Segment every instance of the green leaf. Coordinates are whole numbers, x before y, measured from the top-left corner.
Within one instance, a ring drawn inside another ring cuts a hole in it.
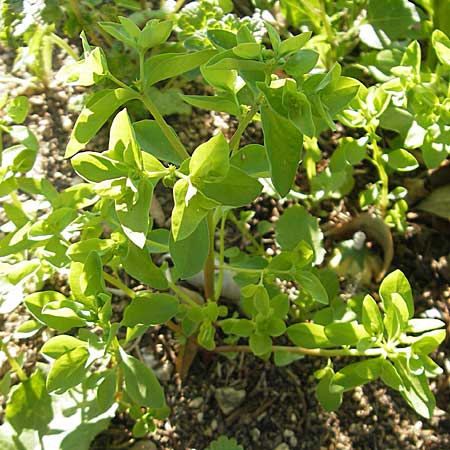
[[[229,167],[229,146],[222,133],[218,134],[196,148],[193,153],[189,163],[189,168],[190,176],[194,183],[196,179],[215,181],[222,181],[228,173]]]
[[[120,351],[121,359],[120,366],[123,371],[126,392],[136,405],[143,407],[158,408],[163,408],[166,404],[163,391],[155,375],[151,369],[146,366],[140,361],[124,352],[121,348]]]
[[[362,310],[362,320],[364,327],[369,335],[378,336],[383,333],[383,324],[381,314],[378,306],[374,299],[370,295],[366,295],[363,301]]]
[[[274,362],[275,366],[279,367],[283,367],[288,365],[296,361],[304,358],[304,355],[294,353],[280,350],[278,351],[273,352],[274,358]]]
[[[257,178],[262,177],[269,177],[270,171],[269,164],[264,146],[257,144],[250,144],[241,148],[233,154],[230,161],[231,165],[240,169],[249,175]]]
[[[57,73],[56,78],[61,81],[82,86],[91,86],[102,80],[108,72],[107,60],[102,49],[98,47],[85,52],[84,59],[73,63],[65,64],[63,66]]]
[[[387,310],[389,305],[392,301],[392,294],[397,293],[402,296],[407,306],[410,319],[414,314],[414,302],[412,294],[411,287],[407,279],[403,273],[399,270],[395,270],[386,276],[382,282],[379,289],[379,293],[384,305],[385,310]]]
[[[253,353],[257,356],[262,356],[267,354],[271,352],[272,348],[272,341],[270,337],[266,335],[260,335],[254,334],[250,336],[249,343],[251,349]]]
[[[52,366],[48,375],[46,384],[48,392],[54,392],[58,394],[62,394],[69,389],[81,383],[86,375],[86,366],[89,356],[89,352],[87,348],[83,347],[77,347],[65,353],[56,360]]]
[[[175,184],[173,192],[175,205],[172,214],[172,226],[171,230],[175,241],[186,239],[189,235],[193,233],[200,223],[206,216],[210,210],[219,204],[212,200],[207,198],[202,194],[185,179],[179,179]]]
[[[122,259],[123,268],[131,276],[141,282],[157,289],[164,289],[168,287],[168,282],[162,270],[154,264],[147,247],[141,249],[130,241],[129,240],[127,254]]]
[[[116,200],[115,207],[118,219],[126,236],[136,245],[140,248],[144,248],[150,225],[150,218],[149,216],[150,206],[153,194],[153,184],[143,177],[139,182],[136,193],[128,192],[132,195],[125,195],[121,200]]]
[[[435,399],[427,383],[426,377],[424,373],[420,375],[413,375],[410,370],[405,355],[399,354],[393,361],[401,381],[401,386],[399,391],[402,396],[407,402],[417,413],[426,418],[429,419],[433,416],[434,409],[436,404]]]
[[[111,407],[115,400],[116,389],[117,381],[117,375],[115,369],[107,371],[105,376],[102,381],[99,385],[97,391],[97,403],[99,407],[102,412],[107,410]]]
[[[325,327],[325,333],[329,340],[334,344],[339,346],[348,345],[353,346],[357,344],[359,340],[367,336],[362,325],[361,325],[356,322],[333,322]]]
[[[432,32],[432,44],[435,50],[437,56],[440,62],[446,66],[450,66],[450,40],[448,36],[440,30],[437,29]]]
[[[312,323],[299,323],[289,326],[287,329],[287,333],[292,342],[297,346],[313,349],[314,348],[321,348],[332,347],[333,345],[329,340],[325,333],[325,328],[324,326]]]
[[[82,327],[86,325],[86,321],[77,314],[77,308],[75,303],[71,300],[66,300],[60,301],[48,302],[43,308],[40,316],[41,320],[49,326],[61,332],[65,332],[74,327]]]
[[[272,181],[277,192],[283,197],[288,194],[293,184],[301,157],[303,141],[303,135],[290,121],[276,112],[270,107],[263,105],[261,108],[261,117],[264,135],[264,143],[270,165]]]
[[[194,69],[206,62],[218,52],[215,50],[207,49],[192,53],[166,53],[153,56],[147,59],[145,63],[145,86],[148,87],[160,81],[178,76],[184,73]]]
[[[331,367],[324,368],[325,372],[317,385],[316,390],[316,396],[321,406],[328,411],[335,411],[339,408],[342,403],[342,391],[337,390],[333,389],[332,381],[334,376],[334,372]]]
[[[84,148],[89,141],[93,138],[113,113],[121,106],[129,100],[137,98],[138,94],[134,93],[130,90],[121,88],[100,91],[88,102],[82,111],[76,122],[66,149],[65,158],[70,158]]]
[[[435,329],[441,328],[446,325],[444,322],[438,319],[417,318],[413,318],[408,321],[408,325],[406,331],[410,333],[422,333],[426,331],[434,330]]]
[[[134,327],[139,324],[142,324],[148,326],[162,324],[174,317],[177,311],[179,302],[177,298],[171,295],[165,294],[153,293],[141,291],[133,298],[131,302],[126,308],[124,312],[124,316],[122,322],[126,327]]]
[[[366,157],[367,149],[368,137],[365,136],[358,139],[348,137],[340,139],[338,148],[333,153],[330,162],[330,169],[333,171],[340,171],[345,169],[348,165],[352,166],[359,163]]]
[[[396,149],[383,154],[383,160],[393,169],[399,172],[406,172],[411,171],[416,169],[419,165],[416,159],[412,154],[407,151],[403,149]]]
[[[417,205],[417,208],[435,215],[446,219],[450,219],[450,184],[446,184],[433,190],[430,195],[429,195]]]
[[[181,95],[181,97],[184,101],[193,106],[204,109],[228,113],[235,116],[239,116],[241,112],[239,107],[234,100],[230,95],[217,95],[213,96],[195,95]]]
[[[427,355],[432,352],[443,342],[446,337],[446,330],[434,330],[424,334],[416,341],[412,344],[411,349],[413,352],[419,355]]]
[[[47,431],[49,423],[53,420],[53,411],[51,398],[46,389],[44,376],[40,370],[36,370],[28,379],[15,386],[11,392],[10,398],[6,407],[6,419],[18,434],[21,434],[22,430],[36,430],[43,434]]]
[[[73,301],[68,301],[63,294],[53,291],[43,291],[34,293],[26,297],[24,301],[25,305],[33,316],[42,323],[61,332],[65,332],[74,327],[80,327],[85,325],[85,320],[78,316],[75,310],[76,307]],[[50,309],[46,309],[47,305],[50,305]]]
[[[106,157],[101,154],[93,152],[83,152],[74,156],[71,161],[72,166],[77,173],[86,180],[93,182],[100,182],[106,180],[118,178],[126,176],[128,172],[128,168],[125,164],[118,162]]]
[[[124,43],[132,48],[137,48],[137,43],[135,37],[131,36],[126,28],[121,24],[113,22],[99,22],[100,27],[116,39]]]
[[[237,45],[237,40],[235,34],[229,31],[221,29],[207,29],[207,35],[211,42],[217,47],[223,49],[231,49]]]
[[[155,20],[149,20],[141,32],[138,38],[138,44],[140,48],[144,51],[162,44],[167,41],[172,31],[173,26],[173,22],[170,20],[159,21]]]
[[[280,56],[284,56],[287,54],[295,52],[301,49],[311,37],[312,33],[313,32],[309,31],[289,38],[281,42],[279,49]]]
[[[24,96],[18,96],[9,101],[6,108],[6,114],[16,123],[22,123],[26,118],[28,114],[29,110],[29,105],[28,98]]]
[[[69,335],[59,335],[51,338],[47,341],[44,344],[41,348],[40,352],[47,356],[51,358],[56,359],[63,355],[65,353],[79,347],[87,347],[87,342],[81,340]]]
[[[337,388],[342,391],[347,391],[377,379],[380,375],[382,360],[381,358],[374,358],[351,364],[345,367],[336,373],[333,378],[332,381],[333,388]]]
[[[233,53],[241,58],[246,59],[253,60],[258,60],[261,58],[261,54],[262,48],[261,44],[254,42],[247,42],[245,43],[240,43],[232,49]]]
[[[295,77],[299,77],[310,72],[316,65],[319,57],[319,55],[316,51],[309,49],[302,49],[289,57],[283,67],[286,73]]]
[[[66,252],[67,256],[73,261],[80,262],[84,262],[88,256],[91,251],[93,251],[99,255],[104,263],[108,261],[112,257],[113,253],[116,248],[117,244],[114,240],[110,239],[91,238],[87,239],[84,239],[69,246]]]
[[[206,220],[202,220],[197,228],[185,239],[175,241],[171,232],[170,234],[169,243],[169,248],[172,259],[175,265],[176,275],[181,278],[188,278],[202,271],[205,262],[208,254],[209,246],[209,234]]]
[[[311,296],[313,300],[321,304],[327,305],[329,302],[328,294],[318,277],[312,273],[308,271],[300,271],[295,274],[295,278],[298,282],[301,288],[307,292]]]
[[[182,159],[175,149],[174,149],[169,141],[158,125],[155,120],[143,120],[138,122],[134,122],[133,126],[136,134],[136,138],[140,148],[144,151],[164,161],[167,161],[178,165],[182,163]],[[172,132],[175,136],[175,133],[171,127]]]
[[[318,224],[318,220],[308,213],[306,209],[298,204],[284,211],[281,217],[276,223],[275,229],[277,242],[283,250],[294,250],[301,241],[305,241],[314,251],[315,257],[315,264],[320,264],[324,259],[325,251],[322,245],[323,239],[323,234]]]
[[[111,125],[109,143],[109,151],[105,152],[105,156],[111,157],[115,160],[124,162],[129,167],[140,170],[143,166],[142,156],[140,151],[132,124],[126,109],[122,109],[115,117]]]
[[[199,185],[201,192],[207,197],[225,206],[239,207],[244,206],[252,202],[261,193],[262,189],[261,183],[238,168],[231,166],[225,178],[218,182],[204,182]]]

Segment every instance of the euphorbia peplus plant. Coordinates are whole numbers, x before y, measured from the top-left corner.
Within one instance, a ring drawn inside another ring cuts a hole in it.
[[[123,17],[120,24],[106,23],[102,28],[137,51],[141,63],[140,78],[130,87],[110,73],[103,51],[84,42],[85,59],[63,70],[65,77],[87,87],[107,78],[119,87],[99,90],[88,102],[75,124],[66,152],[78,174],[90,183],[88,204],[72,203],[79,191],[65,195],[66,202],[73,215],[69,221],[51,211],[33,229],[33,241],[45,240],[57,229],[68,260],[60,266],[69,268],[70,297],[54,291],[37,292],[25,298],[25,304],[39,326],[48,326],[62,333],[48,340],[40,351],[53,362],[45,383],[49,393],[61,394],[87,381],[96,390],[98,413],[106,412],[116,402],[137,420],[134,432],[139,436],[153,429],[153,419],[168,414],[163,392],[152,370],[127,352],[130,344],[152,326],[164,324],[176,332],[182,344],[230,355],[245,351],[267,360],[273,355],[276,365],[286,365],[305,355],[329,357],[344,355],[367,358],[334,372],[330,361],[318,374],[317,398],[330,411],[340,406],[343,392],[378,378],[399,392],[420,415],[431,418],[435,401],[425,379],[441,370],[428,356],[446,336],[441,320],[413,319],[414,305],[409,282],[398,270],[387,276],[380,288],[380,305],[371,296],[346,302],[339,298],[337,278],[317,268],[325,256],[317,220],[298,204],[286,210],[276,225],[276,238],[279,248],[275,256],[245,253],[236,248],[225,248],[225,225],[234,208],[250,204],[262,191],[261,178],[268,178],[282,197],[291,190],[301,157],[303,134],[313,137],[328,127],[334,127],[333,118],[350,102],[360,87],[357,81],[341,76],[338,64],[328,73],[308,75],[318,58],[314,51],[301,49],[311,36],[309,32],[281,41],[276,31],[267,25],[272,49],[257,41],[244,25],[236,34],[222,30],[212,30],[210,36],[215,48],[193,52],[170,52],[171,21],[149,21],[143,30]],[[196,148],[190,157],[174,130],[165,122],[147,91],[159,81],[170,79],[199,67],[204,79],[216,88],[217,96],[183,96],[190,104],[225,111],[238,117],[239,124],[229,143],[221,132]],[[115,115],[106,152],[82,151],[112,115],[126,103],[138,100],[146,107],[154,119],[132,122],[125,108]],[[174,204],[170,230],[154,228],[149,212],[154,189],[159,182],[173,189]],[[229,271],[240,288],[240,301],[233,313],[220,301],[225,273]],[[240,147],[241,136],[250,122],[261,118],[265,146],[254,144]],[[177,283],[202,271],[204,283],[204,298],[194,300]],[[131,300],[119,319],[112,315],[111,294],[105,283],[118,288]],[[20,428],[13,396],[6,417],[18,433]],[[174,267],[156,265],[151,255],[169,252]],[[137,291],[126,285],[119,276],[122,269],[143,286]],[[298,293],[292,299],[284,292],[283,281],[297,285]],[[216,346],[218,327],[226,334],[224,345]],[[146,57],[149,50],[157,47],[165,52]],[[281,69],[287,78],[277,79]],[[78,333],[63,334],[76,327]],[[33,380],[42,389],[38,375]]]

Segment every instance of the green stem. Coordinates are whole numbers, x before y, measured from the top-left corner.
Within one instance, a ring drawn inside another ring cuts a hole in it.
[[[14,357],[11,354],[8,349],[6,344],[2,341],[0,347],[3,351],[4,352],[11,367],[17,375],[19,379],[23,382],[27,380],[28,378],[25,372]]]
[[[127,286],[120,280],[104,271],[103,272],[103,276],[106,281],[112,285],[119,289],[131,298],[134,298],[136,294],[135,293],[134,291]]]
[[[229,143],[231,154],[238,150],[241,138],[243,133],[247,127],[253,119],[259,108],[259,103],[258,98],[255,103],[240,122],[237,129],[231,139]]]
[[[383,217],[388,206],[388,202],[389,182],[387,173],[385,169],[384,162],[382,158],[382,152],[377,143],[375,136],[371,136],[371,143],[373,155],[373,159],[372,160],[378,171],[381,183],[381,189],[380,210]]]
[[[141,92],[143,93],[144,91],[144,85],[145,71],[144,62],[145,52],[141,51],[139,51],[139,68],[140,74],[139,87]]]
[[[167,123],[163,117],[158,110],[156,106],[150,98],[146,95],[142,95],[140,98],[143,103],[147,109],[152,115],[166,137],[172,146],[179,155],[183,160],[189,158],[189,155],[186,149],[178,137]]]
[[[255,238],[245,227],[236,217],[233,212],[230,212],[229,216],[228,216],[230,220],[234,223],[241,233],[245,235],[252,243],[256,248],[258,250],[259,254],[264,254],[265,252],[264,248]]]
[[[373,348],[363,351],[359,351],[355,349],[323,349],[319,348],[311,349],[300,347],[273,345],[271,351],[274,352],[279,351],[310,356],[330,357],[337,356],[378,356],[385,355],[386,351],[382,348]],[[237,352],[246,353],[252,353],[250,346],[244,345],[225,345],[214,348],[214,352],[221,353]]]
[[[182,143],[172,129],[167,123],[163,117],[158,110],[156,106],[151,99],[147,95],[143,94],[139,95],[137,91],[133,89],[114,76],[112,73],[108,73],[108,78],[119,86],[132,92],[136,95],[137,98],[141,100],[144,105],[153,117],[170,143],[174,149],[180,156],[183,160],[189,158],[189,154]]]
[[[214,216],[213,211],[209,211],[207,218],[209,237],[209,248],[207,258],[205,262],[203,271],[204,275],[204,294],[206,299],[213,300],[215,297],[214,281],[215,271],[214,249],[215,245],[215,229]]]
[[[219,252],[219,265],[221,268],[224,264],[225,242],[225,226],[227,214],[225,213],[221,219],[220,231]],[[224,269],[220,268],[219,270],[216,288],[215,289],[215,299],[216,301],[220,298],[222,291],[224,273]]]
[[[224,265],[220,264],[215,266],[215,269],[222,270],[226,270],[235,272],[246,273],[256,274],[259,273],[264,273],[266,269],[257,269],[245,268],[237,267],[230,265]]]
[[[174,283],[169,281],[169,286],[172,291],[179,297],[179,299],[183,301],[191,306],[197,307],[199,306],[197,302],[196,302],[192,299],[186,294]]]
[[[336,54],[335,39],[333,31],[330,24],[328,15],[326,9],[325,0],[320,0],[320,14],[323,25],[327,38],[329,45],[330,43],[331,62],[334,63],[336,62]]]

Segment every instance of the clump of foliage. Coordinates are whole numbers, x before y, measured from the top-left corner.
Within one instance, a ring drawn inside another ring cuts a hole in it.
[[[286,209],[275,226],[277,251],[271,256],[256,239],[247,251],[225,245],[225,227],[228,220],[236,222],[234,211],[255,201],[264,189],[281,198],[298,194],[293,188],[305,141],[310,152],[322,131],[336,128],[336,118],[367,131],[367,138],[343,140],[331,164],[344,170],[367,156],[379,170],[381,183],[380,209],[383,214],[388,206],[387,170],[416,166],[416,159],[399,145],[384,153],[378,146],[377,127],[389,108],[416,122],[423,130],[447,129],[444,93],[439,80],[421,73],[419,46],[413,42],[384,85],[367,88],[354,78],[344,75],[337,61],[327,70],[316,70],[320,54],[309,46],[311,31],[283,39],[273,26],[265,22],[267,34],[263,40],[246,25],[206,29],[201,46],[181,47],[170,40],[174,21],[150,19],[142,29],[129,19],[120,16],[120,21],[100,23],[103,30],[135,53],[139,62],[139,79],[127,84],[112,73],[105,50],[91,46],[83,35],[84,59],[63,67],[58,76],[73,84],[98,87],[78,117],[65,152],[83,182],[58,193],[47,181],[28,178],[30,146],[21,136],[18,149],[3,152],[1,186],[5,212],[10,221],[6,236],[0,242],[0,254],[9,290],[34,277],[40,281],[56,273],[67,273],[71,295],[40,288],[23,299],[32,319],[19,328],[18,337],[30,337],[46,326],[56,332],[40,349],[49,365],[39,365],[29,377],[11,355],[7,355],[21,382],[10,391],[3,434],[7,442],[51,442],[59,448],[85,448],[117,410],[127,411],[136,422],[133,432],[137,438],[155,430],[155,421],[169,414],[162,387],[153,371],[128,351],[135,340],[154,326],[164,325],[175,331],[181,344],[193,352],[203,349],[232,357],[243,351],[283,367],[306,355],[326,358],[327,364],[317,372],[317,398],[326,410],[337,410],[346,391],[378,379],[399,393],[418,414],[430,419],[436,404],[426,379],[442,372],[429,356],[445,338],[444,323],[436,319],[414,318],[414,302],[409,281],[398,269],[387,275],[379,286],[378,301],[370,295],[345,301],[339,297],[338,277],[318,266],[324,261],[323,235],[317,220],[300,204]],[[239,122],[229,142],[220,131],[189,154],[174,130],[168,124],[150,95],[157,84],[196,70],[214,91],[214,96],[182,95],[182,99],[191,106],[227,113]],[[149,211],[157,184],[174,191],[170,230],[156,227]],[[60,434],[54,420],[61,398],[71,399],[70,410],[78,418]],[[241,292],[236,308],[228,308],[221,299],[225,273],[230,273]],[[32,216],[15,196],[17,188],[45,202],[46,210]],[[204,297],[192,299],[178,283],[199,273],[203,274]],[[241,137],[251,121],[260,121],[265,143],[241,146]],[[437,31],[432,37],[441,70],[448,70],[448,38]],[[88,151],[89,143],[112,116],[108,147],[102,152]],[[110,284],[131,300],[119,318],[113,312]],[[138,101],[153,118],[133,121],[126,106]],[[12,122],[24,120],[22,99],[14,99],[7,110]],[[339,355],[358,359],[335,372],[331,359]],[[141,284],[139,290],[127,286],[120,275],[124,273]],[[298,293],[292,298],[283,289],[284,281],[297,285]],[[399,138],[406,140],[410,129],[403,126]],[[14,132],[7,119],[0,129]],[[210,448],[224,448],[220,440]],[[170,254],[170,265],[161,255]]]

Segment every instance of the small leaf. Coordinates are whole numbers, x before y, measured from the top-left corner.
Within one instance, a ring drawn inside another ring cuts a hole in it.
[[[148,249],[146,246],[142,249],[129,241],[127,254],[122,259],[123,266],[126,272],[134,278],[156,289],[164,289],[168,287],[168,282],[162,270],[154,264]]]
[[[333,345],[329,340],[325,333],[325,328],[321,325],[310,323],[299,323],[289,326],[287,329],[287,333],[289,337],[295,345],[302,347],[309,348],[324,348],[329,347]]]
[[[315,257],[315,264],[320,264],[323,260],[325,253],[323,246],[323,234],[318,224],[318,220],[308,213],[306,209],[298,204],[284,211],[281,217],[276,223],[276,240],[283,250],[294,250],[301,241],[305,241],[314,251]]]
[[[440,30],[435,29],[432,34],[432,44],[436,52],[436,54],[440,62],[446,66],[450,66],[450,40],[448,36]]]
[[[59,394],[63,393],[69,389],[81,383],[86,375],[86,366],[89,356],[89,351],[84,347],[77,347],[65,353],[57,359],[55,361],[51,368],[47,378],[47,391]]]
[[[73,156],[85,147],[88,142],[93,138],[108,119],[119,107],[128,101],[137,97],[138,94],[123,88],[111,89],[101,91],[95,94],[91,100],[85,106],[77,120],[73,129],[65,154],[65,158],[69,158]]]
[[[306,43],[311,37],[312,33],[313,32],[309,31],[289,38],[281,42],[279,49],[279,54],[282,56],[300,50]]]
[[[282,197],[288,194],[293,184],[294,180],[301,157],[303,142],[303,135],[289,120],[279,114],[271,108],[263,105],[261,108],[261,117],[264,135],[264,143],[270,165],[272,182],[275,188]]]
[[[69,335],[59,335],[51,338],[45,342],[40,351],[47,356],[51,358],[56,359],[63,355],[65,353],[76,348],[81,347],[87,347],[87,342],[81,340]]]
[[[301,271],[296,273],[295,278],[298,282],[301,288],[307,292],[311,296],[313,300],[319,303],[327,305],[329,302],[328,294],[318,277],[312,273],[308,271]]]
[[[253,334],[249,340],[249,344],[252,351],[256,356],[262,356],[271,352],[272,348],[272,341],[270,337],[265,335],[261,335]]]
[[[153,293],[142,291],[137,294],[126,308],[124,312],[124,316],[122,322],[126,327],[134,327],[139,324],[148,325],[146,326],[162,324],[174,317],[177,311],[179,302],[176,297],[166,294]]]
[[[194,69],[207,62],[210,58],[216,54],[216,50],[207,49],[192,53],[165,53],[153,56],[147,59],[145,63],[145,84],[147,87],[165,79],[172,78]]]
[[[29,110],[29,105],[28,98],[24,96],[19,96],[12,99],[8,104],[6,110],[7,115],[10,116],[13,121],[18,124],[23,122],[26,118],[28,114]]]
[[[121,359],[120,365],[123,371],[126,392],[135,404],[143,407],[158,408],[163,408],[166,404],[163,391],[155,375],[151,369],[146,366],[140,361],[124,352],[122,349],[120,349]]]
[[[222,133],[220,133],[210,139],[205,143],[196,148],[193,153],[189,163],[189,169],[190,175],[193,180],[198,179],[203,179],[213,181],[220,181],[224,179],[229,169],[229,147]]]
[[[362,312],[362,320],[364,327],[369,334],[375,336],[379,336],[383,331],[383,324],[381,314],[378,306],[374,299],[370,295],[366,295],[363,301]]]
[[[403,273],[399,270],[395,270],[386,276],[382,282],[379,289],[379,293],[384,305],[386,311],[389,305],[392,301],[392,294],[396,293],[402,296],[407,306],[410,319],[414,314],[414,302],[411,289],[409,282]]]
[[[400,172],[406,172],[411,171],[416,169],[419,165],[416,159],[412,154],[405,150],[401,149],[397,149],[383,154],[383,160],[393,169]]]
[[[355,322],[333,322],[325,327],[325,333],[328,338],[333,344],[341,346],[344,345],[356,345],[362,338],[367,337],[363,327],[359,324]]]
[[[53,418],[52,400],[46,389],[44,376],[40,370],[36,370],[28,379],[15,386],[11,392],[9,401],[6,407],[6,419],[18,434],[21,434],[22,430],[36,430],[43,434],[47,431],[49,424]]]
[[[188,278],[202,271],[204,264],[206,260],[209,248],[209,234],[206,220],[202,220],[194,232],[184,239],[175,241],[171,232],[170,234],[169,243],[170,253],[175,265],[176,275],[181,278]]]

